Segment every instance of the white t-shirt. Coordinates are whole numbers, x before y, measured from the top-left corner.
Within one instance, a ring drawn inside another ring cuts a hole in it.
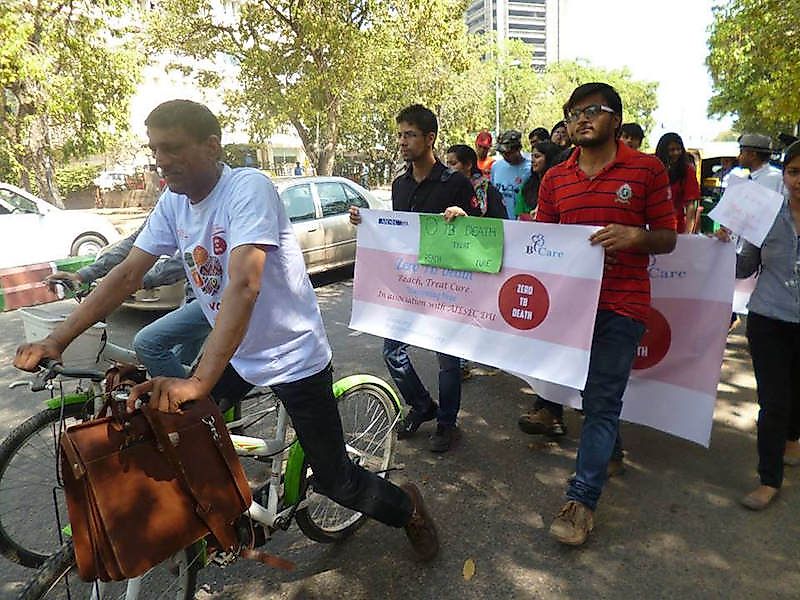
[[[224,164],[221,177],[209,195],[198,204],[191,204],[187,196],[165,190],[134,245],[153,255],[170,255],[180,250],[189,281],[207,319],[213,327],[228,278],[229,253],[239,245],[258,244],[268,247],[260,288],[247,331],[231,362],[238,374],[249,383],[265,386],[296,381],[319,372],[331,361],[331,353],[313,288],[307,275],[302,253],[282,202],[273,184],[266,175],[253,168],[232,169]]]

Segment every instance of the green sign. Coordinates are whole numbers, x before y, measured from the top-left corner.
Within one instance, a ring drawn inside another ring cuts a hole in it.
[[[498,273],[502,265],[504,234],[502,219],[471,217],[458,217],[447,223],[442,215],[420,214],[420,235],[418,263],[447,269],[493,273]]]

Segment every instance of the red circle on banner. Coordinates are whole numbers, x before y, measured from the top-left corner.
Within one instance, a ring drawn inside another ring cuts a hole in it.
[[[508,279],[502,286],[499,292],[498,302],[501,315],[508,324],[516,329],[527,330],[534,328],[541,324],[549,311],[549,295],[544,285],[536,278],[530,275],[515,275]]]
[[[633,367],[636,370],[649,368],[655,366],[665,357],[669,350],[671,342],[671,330],[668,322],[664,316],[658,311],[651,307],[648,316],[646,324],[646,329],[637,348],[637,352]]]

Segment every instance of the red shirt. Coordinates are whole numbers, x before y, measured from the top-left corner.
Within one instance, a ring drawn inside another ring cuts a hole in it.
[[[687,164],[684,178],[670,184],[671,193],[676,217],[677,227],[678,233],[686,233],[686,208],[689,202],[701,198],[701,193],[694,166]]]
[[[666,170],[657,158],[631,149],[618,141],[616,158],[592,179],[588,178],[577,163],[581,150],[576,150],[568,160],[549,169],[541,182],[536,219],[541,222],[604,226],[614,223],[631,226],[675,230],[675,217]],[[648,271],[649,255],[644,253],[619,251],[616,256],[618,264],[606,265],[602,281],[598,309],[611,311],[645,322],[648,315],[650,304],[650,284]]]

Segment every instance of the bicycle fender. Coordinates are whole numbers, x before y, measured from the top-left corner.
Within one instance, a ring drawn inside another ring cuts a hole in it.
[[[334,382],[333,387],[334,396],[338,398],[346,392],[357,385],[364,384],[370,384],[380,388],[386,392],[394,403],[398,410],[402,410],[402,405],[397,395],[392,387],[383,380],[375,376],[368,374],[355,374],[350,376],[345,377]]]

